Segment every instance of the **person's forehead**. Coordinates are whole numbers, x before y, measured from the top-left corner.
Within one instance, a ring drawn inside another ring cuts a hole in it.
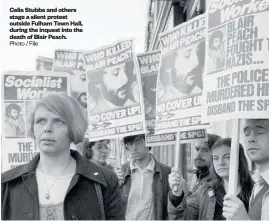
[[[101,144],[99,145],[108,144],[108,141],[106,140],[99,140],[101,141],[97,141],[96,144]]]
[[[134,143],[135,141],[139,141],[143,139],[143,137],[139,135],[136,136],[132,139],[127,141],[127,143]]]
[[[96,142],[95,143],[92,147],[93,149],[97,149],[98,151],[97,147],[98,148],[106,145],[101,142],[98,141]]]
[[[231,152],[231,148],[228,147],[224,145],[221,146],[217,148],[214,148],[212,152],[213,156],[226,156],[230,154]]]
[[[41,106],[37,107],[37,108],[35,112],[35,118],[50,118],[61,119],[63,118],[59,115],[53,112],[42,106]]]
[[[229,146],[225,145],[219,145],[221,146],[216,146],[218,147],[213,148],[212,152],[214,153],[221,152],[226,152],[230,153],[231,152],[231,148]]]
[[[262,127],[269,130],[269,119],[247,119],[245,122],[244,129],[246,129],[258,127]]]

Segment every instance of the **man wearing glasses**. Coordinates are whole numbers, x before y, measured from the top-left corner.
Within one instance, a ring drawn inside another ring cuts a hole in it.
[[[121,183],[121,193],[123,206],[125,213],[125,220],[163,220],[168,217],[167,210],[167,198],[169,190],[168,176],[171,172],[171,168],[158,162],[150,153],[151,147],[146,147],[145,142],[145,134],[125,137],[123,140],[125,147],[131,154],[131,159],[130,163],[125,164],[122,169],[116,168],[115,171]]]

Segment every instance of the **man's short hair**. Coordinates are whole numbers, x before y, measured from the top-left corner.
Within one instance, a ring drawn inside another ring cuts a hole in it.
[[[123,138],[123,142],[125,146],[126,149],[126,145],[129,143],[133,143],[136,139],[143,139],[145,142],[145,134],[138,134],[140,135],[136,135],[128,136]],[[151,147],[149,147],[149,150],[151,150]]]
[[[34,129],[34,123],[35,113],[38,107],[43,107],[56,114],[63,118],[66,122],[68,130],[68,134],[71,141],[77,144],[83,141],[87,127],[87,118],[83,109],[78,101],[74,98],[64,93],[56,93],[58,94],[53,94],[45,97],[40,100],[38,100],[31,112],[29,116],[28,131],[28,136],[35,140]]]
[[[213,145],[219,140],[222,138],[218,135],[214,134],[208,134],[208,145],[209,149],[212,149]]]
[[[6,106],[6,114],[5,112],[6,116],[10,116],[8,115],[10,114],[12,109],[18,110],[17,111],[19,114],[21,112],[21,108],[18,104],[12,103]]]

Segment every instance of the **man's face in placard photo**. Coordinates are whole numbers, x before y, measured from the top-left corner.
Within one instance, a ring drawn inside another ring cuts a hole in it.
[[[196,52],[196,48],[190,47],[183,51],[179,51],[177,52],[177,56],[175,60],[175,66],[177,78],[177,81],[175,85],[176,87],[180,85],[184,82],[186,86],[190,86],[191,87],[194,85],[195,81],[195,72],[193,72],[193,69],[198,66],[199,62]],[[179,88],[178,88],[179,90],[181,89]]]
[[[11,109],[10,114],[9,112],[9,117],[15,120],[17,120],[19,116],[19,111],[16,109]]]
[[[157,80],[155,75],[151,75],[143,77],[142,82],[144,98],[145,110],[146,110],[145,114],[147,115],[151,115],[155,116],[156,97],[156,86]]]
[[[157,81],[156,76],[152,75],[153,76],[148,76],[143,78],[142,82],[143,88],[143,93],[144,91],[146,95],[144,96],[148,98],[150,103],[153,104],[155,104],[156,96],[156,85]]]
[[[105,97],[114,103],[120,106],[124,104],[128,98],[126,94],[128,78],[125,72],[125,64],[119,64],[121,65],[106,68],[104,73],[103,76],[103,80],[101,84],[101,89]]]
[[[87,96],[86,92],[83,92],[79,95],[78,99],[79,103],[84,107],[82,108],[87,108]]]
[[[21,102],[19,105],[15,103],[6,104],[5,108],[5,121],[4,119],[5,125],[5,136],[8,137],[23,137],[25,134],[25,129],[24,110],[24,106]]]
[[[170,54],[162,59],[162,62],[160,80],[165,90],[168,94],[170,93],[175,95],[173,96],[182,96],[191,94],[196,93],[201,93],[203,88],[203,84],[202,80],[203,76],[205,56],[205,45],[204,41],[199,43],[179,50]]]
[[[208,44],[209,44],[208,56],[207,65],[207,72],[212,72],[225,67],[225,59],[224,40],[224,33],[225,29],[221,29],[223,30],[217,30],[211,33],[209,36]]]
[[[10,104],[6,106],[6,116],[13,119],[14,120],[18,120],[21,110],[21,107],[19,105],[15,104]]]
[[[223,41],[223,31],[222,33],[219,29],[218,31],[213,32],[209,39],[209,45],[210,49],[216,50],[216,51],[220,49]]]
[[[119,107],[125,106],[126,104],[135,103],[133,89],[132,84],[136,79],[134,72],[134,66],[133,61],[128,61],[130,62],[120,64],[113,66],[108,67],[100,71],[94,73],[90,73],[88,77],[89,77],[88,90],[90,98],[89,105],[90,109],[94,111],[94,112],[105,111]]]

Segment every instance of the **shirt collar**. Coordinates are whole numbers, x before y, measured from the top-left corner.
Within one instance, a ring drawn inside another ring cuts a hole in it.
[[[261,175],[267,184],[269,185],[269,170],[268,168],[265,172],[261,173]]]
[[[102,185],[106,187],[107,183],[105,177],[106,176],[102,173],[106,171],[101,169],[101,168],[85,158],[79,153],[77,151],[71,150],[70,149],[71,155],[76,161],[76,174],[74,175],[81,175]],[[1,183],[7,182],[15,179],[21,176],[26,177],[34,173],[37,167],[38,163],[40,159],[40,153],[38,153],[29,163],[22,165],[11,170],[5,172],[1,177]]]
[[[152,172],[154,171],[155,166],[155,162],[152,156],[151,157],[150,155],[151,159],[149,163],[145,169],[143,170],[148,170]],[[130,163],[130,167],[131,171],[135,170],[137,169],[142,170],[135,162],[133,158]]]

